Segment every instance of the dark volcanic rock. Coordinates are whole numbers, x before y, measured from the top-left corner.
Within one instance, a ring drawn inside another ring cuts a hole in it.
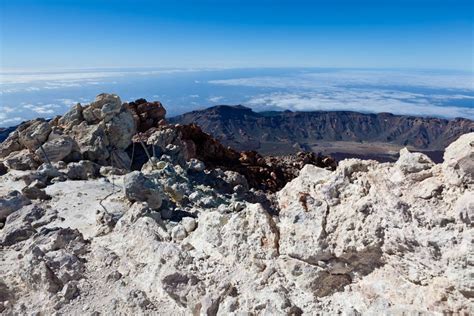
[[[0,176],[1,176],[7,173],[8,172],[8,168],[1,162],[0,163]]]

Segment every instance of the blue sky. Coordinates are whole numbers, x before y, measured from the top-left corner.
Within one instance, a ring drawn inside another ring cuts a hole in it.
[[[118,67],[291,67],[295,66],[451,69],[473,71],[473,18],[474,6],[473,1],[444,0],[312,1],[177,1],[47,0],[1,0],[1,70]]]

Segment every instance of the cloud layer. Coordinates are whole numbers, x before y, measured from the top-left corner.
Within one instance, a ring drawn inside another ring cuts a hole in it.
[[[325,110],[348,110],[366,112],[389,112],[397,114],[420,115],[443,117],[462,117],[474,119],[474,78],[467,74],[438,73],[420,72],[404,73],[396,71],[330,71],[332,72],[314,73],[303,72],[286,76],[267,76],[208,81],[213,85],[234,86],[253,87],[270,91],[251,96],[244,103],[258,110],[265,110],[286,109],[298,111]]]

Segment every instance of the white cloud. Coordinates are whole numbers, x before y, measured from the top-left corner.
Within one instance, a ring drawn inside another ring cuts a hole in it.
[[[345,70],[320,72],[304,73],[286,76],[267,76],[219,80],[211,80],[209,83],[222,85],[279,88],[301,88],[306,89],[325,88],[337,86],[367,86],[371,85],[378,86],[409,86],[416,87],[470,90],[474,90],[474,77],[470,74],[451,74],[428,72],[377,71],[373,70],[357,71]]]
[[[222,96],[212,96],[208,98],[209,102],[213,103],[217,103],[222,101],[225,98]]]
[[[0,113],[2,114],[7,113],[11,113],[15,111],[15,108],[8,106],[0,106]]]
[[[67,107],[70,107],[77,104],[81,102],[72,99],[66,98],[55,99],[63,105]]]
[[[455,106],[439,106],[431,104],[428,100],[420,99],[415,103],[409,98],[404,99],[391,97],[390,93],[385,95],[384,91],[361,91],[357,92],[340,90],[341,91],[334,92],[329,96],[319,93],[273,93],[256,96],[248,100],[247,104],[258,110],[275,109],[288,109],[296,111],[311,111],[320,110],[324,111],[337,110],[344,110],[364,112],[388,112],[396,114],[434,116],[451,117],[463,117],[474,119],[474,108],[470,108]]]
[[[25,119],[21,117],[14,117],[6,119],[2,119],[1,114],[0,117],[0,126],[7,126],[12,124],[17,123],[24,121],[25,121]]]
[[[35,112],[39,114],[52,114],[58,111],[56,110],[62,107],[61,106],[57,104],[51,104],[39,105],[27,104],[23,106],[23,108],[28,109]]]
[[[474,108],[459,106],[443,106],[447,102],[451,105],[456,105],[456,102],[473,100],[474,81],[473,76],[420,72],[378,71],[330,71],[318,73],[303,73],[286,76],[268,76],[208,81],[213,84],[232,86],[241,86],[263,88],[270,88],[275,92],[249,97],[247,104],[261,109],[272,108],[299,110],[347,110],[369,112],[388,112],[400,114],[474,118]],[[437,93],[425,92],[425,88],[436,89]]]

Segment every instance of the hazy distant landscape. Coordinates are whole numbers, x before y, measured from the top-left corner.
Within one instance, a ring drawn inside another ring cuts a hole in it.
[[[151,69],[97,69],[55,72],[3,72],[0,87],[0,127],[12,126],[30,118],[41,117],[49,118],[64,113],[75,103],[87,104],[92,101],[90,97],[106,91],[119,94],[125,102],[141,98],[161,101],[168,109],[168,117],[219,104],[242,104],[257,111],[274,110],[310,111],[315,110],[349,110],[374,113],[385,112],[424,116],[474,118],[474,85],[472,73],[459,71],[349,69],[321,68],[263,68],[241,69]]]

